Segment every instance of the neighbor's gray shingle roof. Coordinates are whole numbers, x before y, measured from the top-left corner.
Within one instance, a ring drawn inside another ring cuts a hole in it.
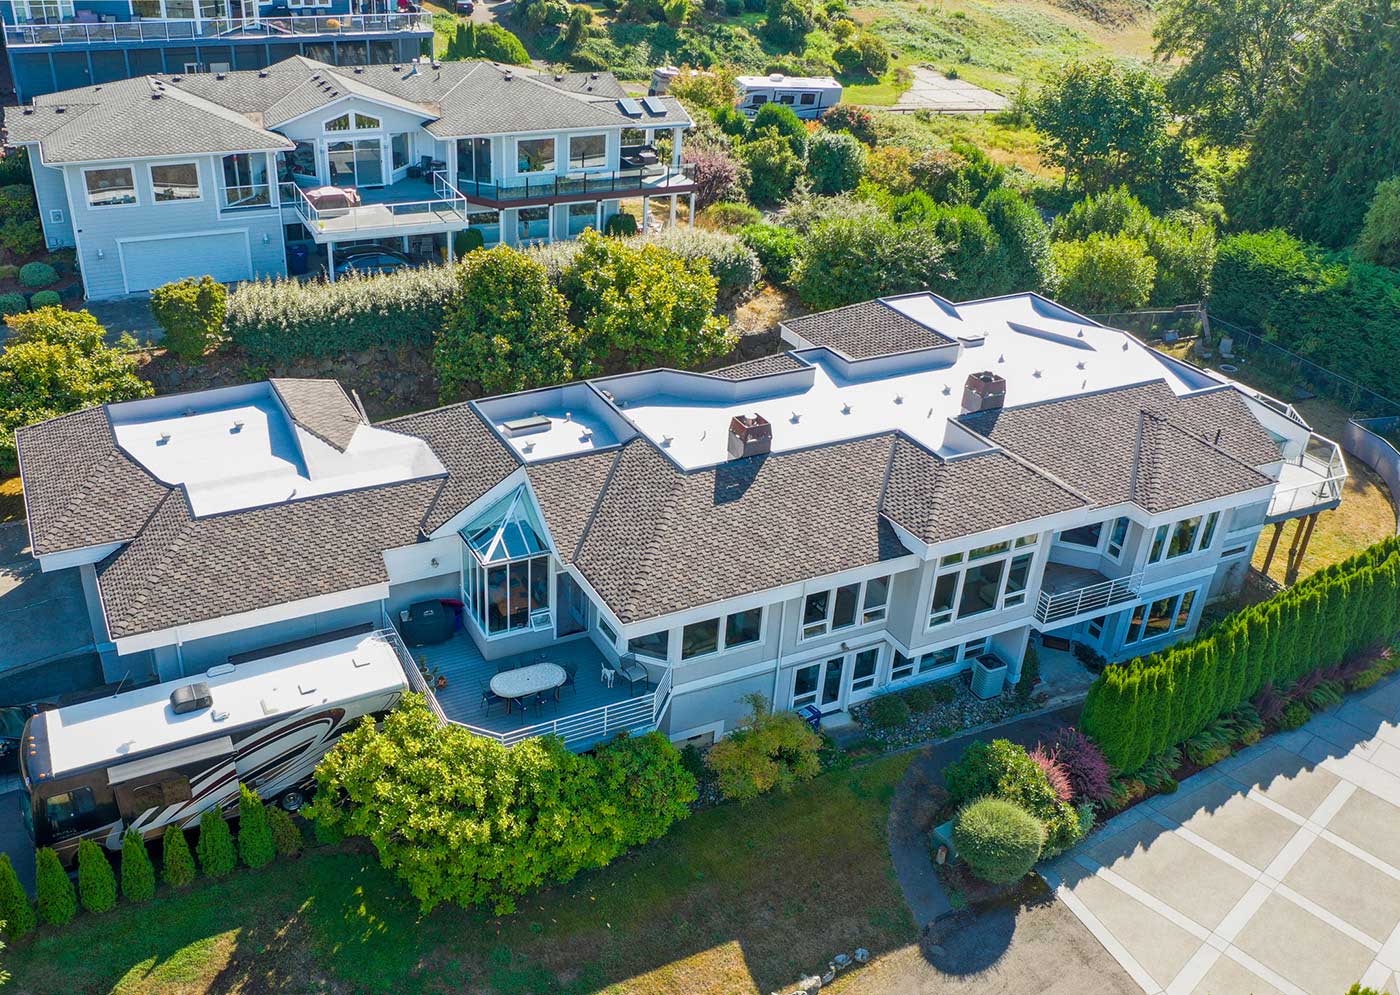
[[[1154,513],[1272,484],[1273,480],[1253,468],[1277,461],[1282,453],[1233,387],[1179,399],[1164,381],[1160,381],[1058,400],[965,415],[960,420],[969,427],[1074,487],[1102,506],[1130,501]]]
[[[421,438],[429,445],[450,473],[426,512],[423,523],[424,533],[432,533],[506,477],[520,465],[516,456],[499,438],[469,402],[458,404],[380,422],[378,427]]]
[[[40,556],[78,548],[129,540],[134,537],[169,490],[118,447],[104,407],[79,411],[18,430],[16,436],[32,551]]]
[[[944,460],[906,438],[896,440],[882,509],[889,518],[926,543],[932,544],[1004,527],[1086,506],[1089,500],[1068,487],[1003,452],[995,451],[952,460]]]
[[[357,428],[364,423],[360,412],[338,381],[325,379],[272,378],[269,382],[295,423],[318,438],[342,452],[348,447]]]
[[[783,323],[786,328],[813,346],[826,347],[856,360],[951,345],[952,339],[919,323],[878,299],[788,320]]]
[[[739,380],[768,375],[806,369],[811,369],[808,365],[793,357],[791,353],[785,352],[776,355],[762,357],[708,371],[707,375],[729,380]]]
[[[194,519],[183,490],[170,490],[140,534],[128,545],[98,566],[98,581],[111,637],[120,638],[388,581],[383,551],[412,544],[420,538],[420,520],[442,481],[429,479],[311,498],[239,512]]]

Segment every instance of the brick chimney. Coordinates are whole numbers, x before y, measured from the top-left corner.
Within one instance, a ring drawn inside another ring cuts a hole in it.
[[[738,415],[733,417],[729,425],[728,442],[728,455],[732,460],[771,452],[772,440],[772,430],[770,422],[755,412],[752,416]]]
[[[968,413],[1003,408],[1006,391],[1006,379],[987,370],[969,375],[965,383],[962,405],[962,413]]]

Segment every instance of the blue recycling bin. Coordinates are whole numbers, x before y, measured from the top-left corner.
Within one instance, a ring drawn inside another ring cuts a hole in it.
[[[822,713],[819,707],[814,704],[809,704],[797,709],[797,713],[802,719],[806,721],[814,732],[820,732]]]
[[[290,273],[294,275],[303,275],[307,273],[309,268],[309,250],[305,244],[294,244],[288,250],[288,268]]]

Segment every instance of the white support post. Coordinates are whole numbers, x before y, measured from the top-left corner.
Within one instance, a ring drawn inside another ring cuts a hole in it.
[[[328,260],[327,269],[329,282],[335,282],[334,246],[334,242],[326,242]]]
[[[689,203],[688,226],[693,228],[695,219],[696,197],[696,193],[692,192],[689,195]]]
[[[449,263],[455,262],[455,232],[449,231],[446,233],[447,249],[447,259]]]
[[[678,206],[678,195],[673,193],[670,197],[670,210],[668,220],[668,228],[675,228],[676,224],[676,217]]]
[[[644,235],[647,231],[649,220],[649,196],[643,196],[643,205],[641,231]]]

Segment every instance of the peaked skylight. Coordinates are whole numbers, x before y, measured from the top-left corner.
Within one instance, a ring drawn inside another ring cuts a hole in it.
[[[494,505],[459,532],[481,563],[496,563],[539,555],[548,549],[543,537],[544,531],[526,488],[521,486]]]

